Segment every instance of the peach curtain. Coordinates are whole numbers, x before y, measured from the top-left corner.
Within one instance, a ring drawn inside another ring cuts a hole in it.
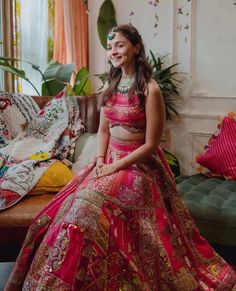
[[[54,44],[53,59],[60,62],[64,64],[73,63],[75,66],[76,73],[82,66],[88,67],[88,18],[85,5],[82,0],[55,0],[55,31]]]

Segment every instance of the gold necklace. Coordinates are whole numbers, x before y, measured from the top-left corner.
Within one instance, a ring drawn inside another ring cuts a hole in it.
[[[136,74],[133,74],[125,77],[121,77],[121,79],[117,87],[118,92],[124,94],[128,93],[128,92],[132,86],[135,80]]]

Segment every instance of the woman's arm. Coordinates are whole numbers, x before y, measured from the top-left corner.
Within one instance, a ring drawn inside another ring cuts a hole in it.
[[[110,135],[109,131],[109,127],[108,122],[105,116],[103,107],[101,107],[100,116],[100,120],[98,132],[97,136],[98,140],[98,154],[97,156],[100,161],[104,162],[108,145]]]
[[[102,172],[97,177],[103,177],[101,176],[109,175],[119,170],[126,168],[131,165],[140,161],[151,154],[156,151],[160,142],[163,128],[164,124],[165,116],[164,104],[163,99],[160,88],[154,80],[151,80],[148,85],[148,95],[146,101],[145,107],[146,113],[146,130],[145,143],[141,146],[125,157],[113,163],[108,165],[104,165],[102,168]]]

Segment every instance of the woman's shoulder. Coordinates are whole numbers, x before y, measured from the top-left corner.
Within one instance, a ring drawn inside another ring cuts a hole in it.
[[[150,79],[147,84],[147,92],[148,90],[147,96],[155,95],[158,94],[158,96],[161,92],[161,90],[157,82],[155,81],[157,80],[151,79]]]

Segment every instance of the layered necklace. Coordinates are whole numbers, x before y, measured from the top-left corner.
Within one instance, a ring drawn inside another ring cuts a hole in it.
[[[124,76],[126,77],[121,77],[121,79],[117,87],[118,92],[122,94],[127,94],[131,88],[134,83],[136,75],[137,74],[131,74],[133,75]]]

